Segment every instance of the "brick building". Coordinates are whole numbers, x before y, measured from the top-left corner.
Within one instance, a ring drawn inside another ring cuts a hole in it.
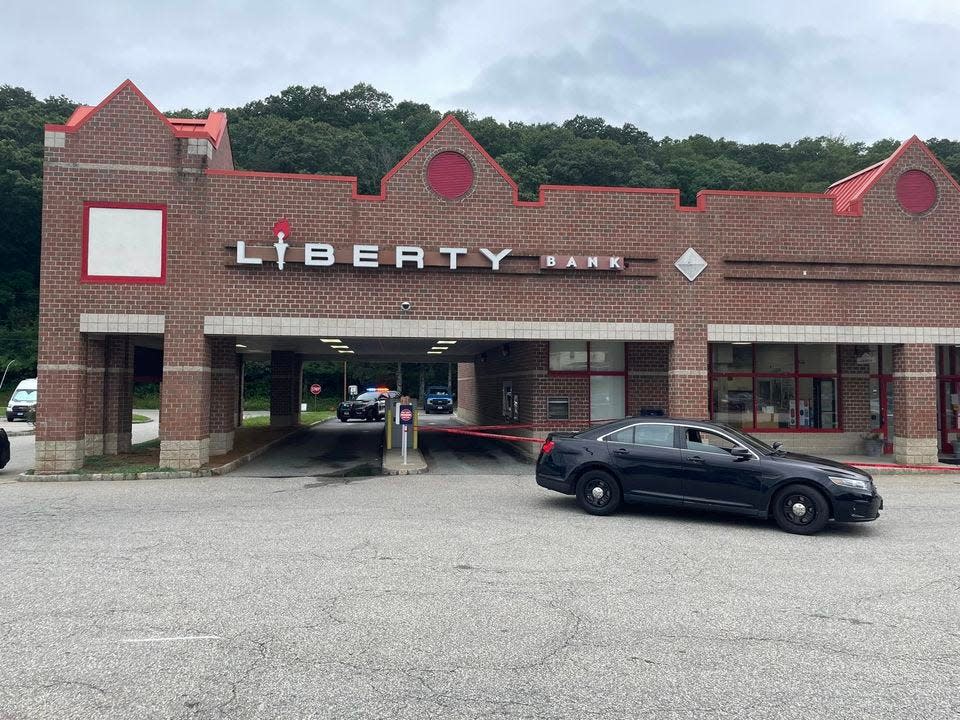
[[[304,359],[371,358],[459,362],[459,415],[470,422],[514,422],[532,432],[642,413],[718,419],[801,450],[859,454],[865,433],[876,430],[899,461],[931,462],[957,444],[960,325],[952,309],[960,306],[956,229],[960,216],[960,189],[924,144],[912,137],[885,161],[834,184],[824,194],[702,191],[694,206],[682,206],[678,190],[544,186],[537,201],[519,201],[516,185],[454,118],[448,117],[383,178],[379,195],[359,195],[355,178],[234,171],[226,116],[217,112],[202,120],[167,119],[128,81],[96,107],[80,107],[65,125],[45,127],[37,466],[42,473],[76,468],[86,455],[113,454],[129,446],[131,395],[140,357],[162,356],[161,465],[184,468],[199,466],[232,446],[243,357],[270,358],[272,371],[271,421],[278,426],[297,422]]]

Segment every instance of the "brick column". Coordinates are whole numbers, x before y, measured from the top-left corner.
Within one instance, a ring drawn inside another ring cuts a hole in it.
[[[37,474],[73,471],[83,465],[85,446],[86,374],[86,340],[79,332],[70,332],[61,327],[54,338],[44,325],[48,324],[43,317],[41,323],[38,370],[38,400],[35,449]]]
[[[893,346],[894,420],[894,457],[897,462],[912,464],[929,464],[938,462],[936,375],[936,347],[932,345],[906,344]]]
[[[667,374],[668,386],[668,412],[671,417],[677,417],[695,419],[709,419],[708,347],[706,325],[678,325],[675,328],[674,340],[669,349]]]
[[[233,447],[236,424],[237,382],[237,358],[234,338],[215,337],[210,339],[211,352],[210,431],[210,456],[221,455],[230,451]]]
[[[95,337],[87,336],[85,340],[86,348],[86,376],[84,424],[85,422],[84,447],[85,455],[93,457],[104,455],[104,389],[105,367],[105,339],[101,337]]]
[[[104,350],[103,413],[103,454],[108,455],[129,452],[131,448],[133,391],[133,344],[127,336],[108,336],[105,341]]]
[[[271,356],[271,384],[270,427],[285,427],[299,424],[299,411],[301,391],[302,362],[295,353],[288,351],[272,351]]]
[[[479,423],[481,416],[480,411],[479,390],[477,380],[475,363],[459,363],[457,372],[456,405],[456,412],[459,419],[468,423]]]
[[[160,422],[160,466],[177,469],[192,469],[207,464],[210,453],[210,362],[211,348],[200,327],[180,327],[168,317],[164,343],[164,358]]]

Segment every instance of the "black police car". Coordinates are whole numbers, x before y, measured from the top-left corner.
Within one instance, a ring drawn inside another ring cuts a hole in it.
[[[386,399],[399,397],[399,392],[391,390],[376,390],[363,393],[352,400],[342,402],[338,405],[336,415],[341,422],[346,422],[352,419],[357,419],[367,421],[376,421],[384,419],[386,411]]]
[[[623,502],[675,505],[732,512],[767,518],[771,516],[784,531],[810,535],[822,529],[830,519],[840,522],[875,521],[884,504],[869,473],[828,459],[785,452],[777,442],[770,446],[733,428],[713,423],[663,418],[631,418],[577,433],[550,433],[543,445],[535,468],[538,485],[566,494],[575,495],[582,508],[591,514],[606,515],[615,512]]]

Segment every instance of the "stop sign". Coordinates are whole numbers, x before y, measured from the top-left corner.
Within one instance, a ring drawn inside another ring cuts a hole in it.
[[[310,392],[315,396],[320,394],[321,390],[321,385],[317,384],[314,384],[310,386]]]

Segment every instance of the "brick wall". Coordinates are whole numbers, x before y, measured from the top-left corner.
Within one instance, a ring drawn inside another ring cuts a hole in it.
[[[45,148],[42,240],[38,441],[84,442],[87,349],[78,330],[80,313],[130,313],[164,315],[163,441],[202,441],[209,436],[210,362],[202,318],[211,315],[278,317],[295,317],[400,319],[400,300],[414,302],[406,320],[447,320],[674,323],[675,341],[666,348],[629,351],[636,368],[648,367],[637,353],[652,352],[648,373],[668,372],[666,384],[638,371],[628,377],[628,410],[664,404],[673,415],[707,416],[706,329],[710,323],[770,322],[785,325],[952,325],[942,310],[960,303],[954,232],[960,213],[960,192],[918,145],[911,146],[864,199],[862,216],[837,216],[831,197],[793,194],[703,193],[697,208],[679,208],[676,191],[617,192],[563,188],[544,188],[541,203],[517,203],[514,189],[455,123],[448,123],[384,182],[382,197],[357,197],[352,179],[276,176],[222,172],[232,164],[227,134],[212,158],[191,154],[135,92],[123,90],[59,147]],[[167,205],[167,282],[163,285],[80,283],[82,203],[97,200]],[[498,273],[480,269],[360,269],[341,264],[326,268],[234,265],[236,241],[269,247],[273,223],[281,216],[291,220],[291,246],[308,241],[327,242],[348,253],[352,244],[375,244],[385,251],[397,246],[514,249]],[[572,415],[587,417],[589,390],[583,383],[543,374],[513,377],[524,422],[545,419],[547,395],[570,395]],[[475,168],[475,183],[465,197],[451,202],[434,195],[424,180],[429,158],[443,150],[459,150]],[[904,213],[893,196],[897,176],[909,167],[925,170],[936,180],[938,204],[921,217]],[[547,253],[623,255],[630,266],[624,273],[541,272],[537,257]],[[507,369],[493,353],[477,372],[476,390],[461,391],[460,406],[481,415],[499,415],[500,390],[492,380]],[[709,263],[702,275],[690,283],[672,264],[690,246]],[[546,368],[545,343],[519,343],[511,362]],[[912,419],[904,432],[931,433],[930,419]]]

